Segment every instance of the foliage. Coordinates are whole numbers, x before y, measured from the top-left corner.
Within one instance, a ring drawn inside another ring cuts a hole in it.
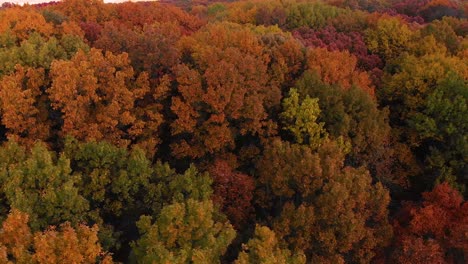
[[[40,231],[32,233],[28,225],[29,218],[27,214],[15,209],[13,209],[3,223],[0,232],[0,261],[3,263],[31,263],[35,264],[56,263],[98,263],[109,264],[113,263],[110,255],[103,251],[99,243],[97,235],[98,230],[98,226],[88,227],[80,224],[74,229],[68,222],[61,225],[58,230],[55,226],[50,226],[44,231]]]
[[[288,263],[464,263],[468,257],[465,239],[467,152],[468,4],[458,0],[223,0],[172,0],[145,2],[105,3],[101,0],[66,0],[57,2],[21,6],[5,2],[0,8],[0,224],[0,263],[10,263]]]
[[[219,263],[220,256],[226,251],[227,247],[235,236],[235,232],[229,223],[218,220],[211,201],[196,201],[191,198],[182,203],[175,203],[167,206],[162,209],[161,213],[153,224],[151,217],[145,216],[141,217],[137,224],[142,235],[137,242],[132,244],[134,257],[134,261],[141,263],[185,263],[189,262],[194,263]]]
[[[235,263],[238,264],[258,263],[265,264],[295,264],[306,263],[305,256],[300,252],[293,255],[289,250],[280,248],[279,242],[274,232],[267,227],[256,225],[254,237],[248,241],[248,243],[243,245],[243,249]]]
[[[257,164],[258,174],[260,187],[257,192],[259,205],[269,211],[278,212],[277,216],[270,220],[273,224],[273,229],[278,236],[286,240],[292,249],[304,251],[309,259],[313,262],[327,261],[344,263],[345,258],[357,262],[369,262],[374,254],[372,249],[386,244],[391,234],[391,230],[387,220],[387,207],[389,200],[388,192],[380,184],[372,185],[370,174],[363,168],[356,169],[344,166],[344,155],[336,143],[329,141],[325,143],[314,153],[308,146],[293,145],[277,140],[267,147],[264,154]]]
[[[200,158],[207,154],[212,154],[234,148],[235,141],[239,136],[257,135],[266,135],[272,125],[267,119],[267,110],[279,101],[279,88],[270,83],[267,64],[269,58],[264,56],[261,44],[257,36],[251,31],[234,24],[213,24],[189,38],[183,39],[184,51],[190,59],[184,63],[177,66],[175,73],[178,90],[178,96],[173,96],[171,109],[177,118],[171,125],[172,135],[179,139],[172,146],[173,155],[177,157],[185,157]]]
[[[430,192],[423,193],[423,201],[420,203],[406,203],[400,212],[394,224],[396,233],[393,249],[392,258],[398,263],[406,263],[409,261],[424,261],[450,263],[456,263],[462,261],[463,252],[467,250],[465,231],[467,227],[468,207],[460,193],[453,189],[446,183],[439,184]],[[433,220],[437,217],[437,221]]]
[[[44,144],[36,144],[29,152],[15,143],[9,142],[0,149],[0,166],[1,196],[4,197],[4,204],[8,209],[15,208],[28,214],[30,218],[30,226],[34,231],[41,230],[50,225],[56,225],[69,221],[75,224],[89,219],[88,208],[89,210],[89,203],[79,192],[77,183],[80,179],[79,175],[71,175],[70,161],[65,156],[61,155],[57,158],[45,148]]]
[[[291,89],[288,97],[283,100],[283,107],[284,111],[279,115],[285,125],[283,129],[292,134],[295,141],[299,144],[307,144],[314,148],[320,146],[321,142],[326,135],[326,131],[324,129],[324,123],[318,123],[317,120],[320,114],[320,110],[317,98],[312,99],[308,96],[301,102],[299,102],[299,95],[296,89]]]
[[[61,112],[63,123],[61,130],[61,135],[71,135],[81,140],[107,140],[119,146],[126,146],[141,133],[145,125],[143,121],[136,118],[136,114],[134,108],[136,100],[143,98],[149,87],[147,75],[143,73],[134,77],[134,72],[129,62],[127,54],[115,55],[109,52],[103,53],[99,50],[91,49],[89,53],[80,51],[69,61],[59,60],[53,62],[50,73],[52,84],[47,91],[53,109]]]
[[[253,212],[252,199],[255,186],[254,180],[251,176],[243,174],[232,169],[230,165],[226,161],[220,160],[216,160],[212,166],[211,165],[208,171],[213,179],[213,200],[214,204],[219,206],[221,211],[225,214],[236,229],[240,229],[244,226],[251,216]]]

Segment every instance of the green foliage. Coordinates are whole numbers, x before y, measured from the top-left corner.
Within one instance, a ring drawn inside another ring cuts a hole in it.
[[[0,174],[1,196],[5,198],[6,206],[20,210],[29,214],[30,218],[30,225],[33,230],[43,229],[50,225],[57,225],[66,221],[77,223],[88,220],[88,210],[89,206],[88,202],[79,192],[78,183],[80,180],[80,175],[71,175],[70,161],[62,154],[57,160],[52,153],[48,151],[44,144],[36,144],[29,152],[12,142],[10,142],[0,148]]]
[[[231,225],[227,222],[219,219],[211,201],[207,200],[203,201],[197,201],[192,199],[188,199],[181,203],[175,203],[164,207],[159,215],[153,223],[151,217],[145,216],[141,217],[137,224],[142,235],[140,239],[132,244],[133,252],[133,262],[138,263],[220,263],[220,259],[235,236],[235,232]]]
[[[283,100],[283,112],[279,115],[285,125],[283,129],[292,134],[296,142],[300,144],[309,144],[311,147],[316,148],[320,145],[322,140],[326,137],[326,132],[324,128],[324,123],[318,123],[317,120],[321,112],[319,106],[317,98],[312,99],[308,96],[300,103],[298,91],[294,88],[290,90],[288,97]]]
[[[149,196],[153,194],[148,189],[150,178],[152,174],[152,170],[150,162],[145,156],[144,152],[137,149],[131,152],[123,148],[119,148],[109,143],[103,142],[99,142],[79,143],[75,140],[69,138],[65,144],[64,153],[71,161],[74,174],[82,175],[79,187],[81,192],[91,204],[93,210],[99,210],[105,215],[109,214],[115,217],[137,213],[141,213],[143,209],[147,205],[141,196],[144,194]]]
[[[70,59],[77,51],[81,49],[85,50],[89,49],[80,37],[72,35],[65,35],[59,39],[52,37],[48,39],[44,39],[39,33],[34,33],[29,36],[29,38],[21,42],[20,46],[15,46],[3,48],[0,48],[0,76],[13,72],[15,65],[19,64],[23,66],[36,67],[41,67],[49,70],[53,60],[60,59]]]
[[[226,8],[225,4],[221,3],[216,3],[209,5],[207,8],[207,15],[211,18],[215,20],[222,20],[226,15]]]
[[[288,13],[286,25],[288,29],[293,29],[305,26],[311,28],[318,29],[323,27],[327,25],[328,21],[339,16],[341,14],[345,13],[345,9],[340,9],[336,7],[318,2],[298,2],[300,3],[295,3],[288,7]]]
[[[417,131],[418,139],[427,151],[426,160],[429,170],[433,170],[437,177],[436,182],[449,181],[461,190],[464,191],[467,181],[463,174],[467,171],[468,157],[468,108],[467,104],[468,96],[468,83],[456,74],[450,73],[445,80],[440,83],[431,94],[429,94],[423,105],[423,109],[414,115],[409,122],[409,126]]]

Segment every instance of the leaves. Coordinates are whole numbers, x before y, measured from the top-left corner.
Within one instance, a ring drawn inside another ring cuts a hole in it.
[[[58,231],[55,226],[50,226],[46,231],[31,233],[28,224],[28,215],[14,208],[2,224],[0,235],[0,249],[5,253],[1,257],[1,261],[7,263],[35,263],[39,264],[46,263],[63,263],[67,262],[80,263],[104,263],[108,264],[113,263],[110,255],[103,251],[98,241],[97,234],[98,230],[97,226],[89,227],[80,224],[74,229],[68,222],[61,225]]]
[[[134,257],[137,262],[148,263],[158,262],[161,263],[185,263],[189,262],[198,263],[218,263],[220,257],[225,251],[227,247],[234,237],[235,233],[230,224],[216,220],[215,212],[211,201],[196,201],[192,199],[188,199],[183,203],[175,203],[164,207],[159,216],[153,224],[150,217],[142,217],[138,223],[138,227],[143,236],[137,242],[132,245]]]
[[[285,124],[284,130],[289,131],[294,137],[295,141],[299,144],[308,144],[313,148],[319,147],[321,142],[326,136],[326,132],[323,127],[325,123],[320,123],[316,122],[320,114],[320,110],[317,98],[312,99],[308,96],[299,104],[299,95],[296,89],[291,89],[289,93],[289,97],[284,99],[283,104],[284,111],[279,115]]]

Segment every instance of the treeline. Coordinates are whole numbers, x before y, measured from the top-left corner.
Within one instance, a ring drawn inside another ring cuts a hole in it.
[[[69,0],[35,6],[4,4],[0,10],[0,263],[442,263],[466,263],[468,256],[468,205],[466,201],[468,164],[468,5],[462,1],[449,0],[299,1],[175,1],[111,4],[96,0]]]

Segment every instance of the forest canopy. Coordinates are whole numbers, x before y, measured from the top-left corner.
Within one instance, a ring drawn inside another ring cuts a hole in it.
[[[468,263],[468,2],[456,0],[272,0],[216,1],[209,0],[105,3],[101,0],[66,0],[33,5],[2,4],[0,8],[0,263],[276,263],[302,264],[307,263]]]

